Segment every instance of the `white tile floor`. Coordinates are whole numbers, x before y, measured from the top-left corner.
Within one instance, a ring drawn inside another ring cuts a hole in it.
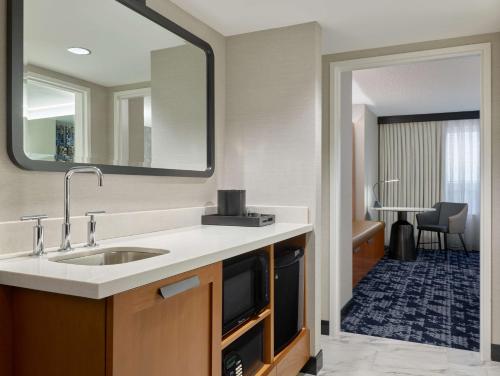
[[[321,340],[324,360],[324,367],[319,376],[380,376],[384,375],[399,376],[433,376],[437,375],[456,376],[500,376],[500,363],[491,362],[482,364],[479,359],[479,353],[393,340],[352,334],[344,333],[338,338],[332,338],[323,336]]]

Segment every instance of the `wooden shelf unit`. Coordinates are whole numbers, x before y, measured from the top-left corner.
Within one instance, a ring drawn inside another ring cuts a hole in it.
[[[291,364],[295,363],[300,362],[301,355],[305,362],[300,366],[301,369],[303,365],[309,359],[309,355],[306,356],[304,351],[300,351],[301,347],[305,351],[306,347],[308,351],[309,347],[309,338],[310,334],[308,328],[303,328],[302,330],[296,337],[288,346],[275,356],[274,362],[280,364],[284,363]],[[292,354],[295,352],[299,355],[298,356],[290,357],[288,360],[290,354]],[[291,358],[294,358],[293,361]]]
[[[309,331],[306,327],[280,354],[274,354],[274,260],[275,252],[285,248],[306,248],[307,236],[301,235],[264,248],[269,255],[270,277],[270,303],[264,311],[227,336],[222,337],[222,263],[213,264],[146,285],[100,300],[90,299],[0,285],[0,322],[5,323],[0,328],[0,376],[122,376],[144,374],[151,376],[164,375],[166,368],[171,375],[196,376],[221,376],[222,350],[259,323],[264,324],[263,347],[263,366],[253,376],[287,376],[296,375],[306,363],[310,354]],[[194,277],[199,279],[199,285],[169,298],[163,299],[158,292],[160,288],[176,284]],[[34,312],[43,319],[43,325],[32,317]],[[60,353],[67,354],[61,359]],[[75,351],[67,352],[68,347]]]
[[[268,308],[263,311],[238,328],[223,337],[221,348],[224,349],[243,335],[260,322],[264,322],[264,365],[260,370],[255,373],[255,376],[290,376],[298,373],[309,359],[310,353],[310,334],[308,329],[304,327],[294,340],[284,349],[278,354],[274,354],[274,263],[275,252],[284,249],[296,249],[301,248],[305,250],[307,241],[306,235],[300,235],[293,238],[282,241],[264,248],[269,257],[269,262],[270,278],[269,282],[270,290],[270,302]],[[304,299],[306,299],[306,271],[304,273]],[[306,323],[306,304],[304,301],[304,323]],[[306,270],[306,261],[304,264]]]
[[[254,327],[259,323],[268,317],[271,313],[271,309],[267,308],[261,312],[261,313],[247,321],[246,323],[225,335],[223,338],[221,348],[224,349],[231,344],[240,337]]]
[[[260,370],[255,373],[255,376],[261,376],[276,375],[276,368],[271,364],[265,364]]]
[[[307,249],[307,236],[304,234],[279,242],[274,245],[274,252],[278,252],[284,249],[297,249],[301,248],[305,250],[304,255],[304,328],[287,347],[277,354],[273,354],[273,363],[275,367],[275,375],[280,376],[297,375],[310,358],[310,333],[307,327],[307,277],[307,260],[308,256]]]

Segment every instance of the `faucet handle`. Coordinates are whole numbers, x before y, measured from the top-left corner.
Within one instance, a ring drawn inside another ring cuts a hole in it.
[[[87,235],[88,239],[87,243],[87,247],[95,247],[98,245],[96,241],[96,227],[97,225],[95,220],[95,216],[99,214],[103,214],[107,212],[102,210],[98,211],[92,211],[86,212],[85,216],[90,216],[90,220],[88,224],[88,233]]]
[[[90,219],[93,220],[94,220],[95,216],[99,214],[104,214],[107,212],[103,210],[99,210],[97,211],[89,211],[85,213],[86,216],[90,216]]]
[[[37,221],[37,223],[33,229],[33,253],[31,253],[35,256],[41,256],[45,253],[44,250],[44,230],[42,224],[42,220],[49,217],[46,215],[43,214],[39,215],[34,215],[24,216],[19,219],[22,221]]]
[[[19,219],[22,221],[37,221],[37,226],[41,226],[41,221],[48,218],[48,216],[44,214],[39,214],[41,215],[33,215],[23,216]]]

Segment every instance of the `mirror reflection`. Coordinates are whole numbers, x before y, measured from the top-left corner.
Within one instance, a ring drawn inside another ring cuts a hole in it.
[[[25,0],[24,17],[24,69],[23,146],[25,154],[29,159],[59,163],[84,163],[202,171],[207,168],[207,65],[205,52],[150,20],[114,0]]]

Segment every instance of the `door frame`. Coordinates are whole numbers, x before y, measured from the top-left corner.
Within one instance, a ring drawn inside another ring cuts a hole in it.
[[[24,80],[25,82],[29,80],[41,85],[57,89],[69,91],[75,94],[75,149],[76,151],[75,155],[80,161],[85,162],[89,161],[91,156],[91,127],[90,123],[91,113],[91,90],[87,87],[79,85],[42,74],[28,71],[24,75]],[[79,127],[76,126],[79,123]]]
[[[491,43],[481,43],[455,47],[427,50],[334,62],[330,64],[330,125],[330,215],[330,277],[330,334],[339,335],[341,331],[340,320],[341,312],[340,295],[340,259],[342,224],[343,219],[352,217],[341,206],[343,191],[339,185],[342,169],[352,165],[342,160],[340,151],[342,142],[341,131],[341,88],[342,74],[362,69],[376,68],[401,64],[413,63],[468,56],[479,56],[481,60],[481,164],[480,245],[480,350],[481,360],[486,361],[491,359],[491,314],[492,305],[491,301],[492,291],[491,263],[492,255],[492,178],[491,97]]]
[[[145,88],[117,91],[113,93],[113,136],[114,134],[113,143],[113,159],[115,164],[126,163],[128,162],[129,154],[129,130],[128,115],[126,119],[122,119],[121,115],[123,111],[128,111],[128,108],[123,108],[122,104],[122,100],[151,96],[151,87],[145,87]]]

